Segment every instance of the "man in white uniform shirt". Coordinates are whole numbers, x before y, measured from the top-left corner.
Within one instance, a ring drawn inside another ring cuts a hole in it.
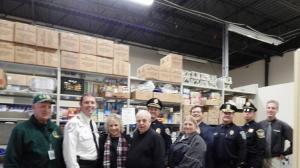
[[[98,152],[98,142],[99,136],[97,128],[95,122],[91,120],[91,115],[95,110],[96,106],[96,102],[95,97],[89,94],[82,95],[80,102],[80,113],[76,115],[70,120],[67,123],[64,130],[63,151],[64,158],[67,168],[97,168]]]

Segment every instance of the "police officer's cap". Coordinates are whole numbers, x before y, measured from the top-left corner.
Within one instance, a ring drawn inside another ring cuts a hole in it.
[[[243,107],[243,112],[256,112],[257,110],[257,108],[250,102],[246,102]]]
[[[151,98],[153,99],[148,100],[146,104],[147,107],[152,107],[160,109],[162,109],[162,103],[159,99],[155,98]]]
[[[222,104],[222,106],[220,108],[221,111],[224,112],[232,112],[233,113],[237,111],[238,110],[236,106],[232,104],[228,103],[226,103]]]
[[[34,96],[32,104],[33,103],[34,104],[39,103],[50,102],[48,103],[55,104],[55,102],[49,95],[45,94],[39,94],[35,96]]]

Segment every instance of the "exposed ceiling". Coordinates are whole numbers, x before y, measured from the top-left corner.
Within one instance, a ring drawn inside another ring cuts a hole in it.
[[[59,26],[78,30],[100,35],[106,37],[119,39],[124,42],[131,42],[196,56],[219,63],[222,63],[222,24],[180,11],[176,9],[168,7],[157,2],[163,2],[159,0],[149,7],[141,6],[125,0],[2,0],[0,3],[0,12],[3,18],[13,16],[40,22],[46,23],[50,26]],[[230,68],[242,66],[261,59],[276,55],[282,55],[283,52],[295,49],[300,47],[300,0],[169,0],[183,7],[206,13],[228,21],[242,23],[250,26],[264,33],[280,36],[289,41],[279,46],[274,46],[267,44],[232,33],[229,34],[229,46]]]

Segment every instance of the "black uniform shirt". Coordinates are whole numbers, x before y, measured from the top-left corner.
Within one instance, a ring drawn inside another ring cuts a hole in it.
[[[254,156],[258,156],[263,158],[264,154],[265,146],[265,133],[261,126],[256,122],[253,120],[247,123],[242,127],[246,134],[247,140],[247,156],[249,157]]]
[[[151,128],[156,132],[161,135],[164,141],[165,145],[166,152],[167,151],[168,151],[172,143],[171,138],[166,132],[165,130],[165,126],[160,122],[157,120],[153,121],[151,124]]]
[[[224,124],[217,126],[214,132],[214,139],[213,143],[214,159],[215,162],[225,162],[229,163],[233,165],[239,165],[244,164],[244,162],[246,155],[246,136],[244,131],[239,127],[232,123],[224,125]]]

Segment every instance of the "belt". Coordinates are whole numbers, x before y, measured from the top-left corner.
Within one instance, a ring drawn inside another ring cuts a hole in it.
[[[97,165],[97,160],[83,160],[79,159],[78,162],[79,165]]]
[[[98,161],[99,160],[86,160],[80,159],[80,156],[77,156],[77,161],[79,165],[97,165]]]

